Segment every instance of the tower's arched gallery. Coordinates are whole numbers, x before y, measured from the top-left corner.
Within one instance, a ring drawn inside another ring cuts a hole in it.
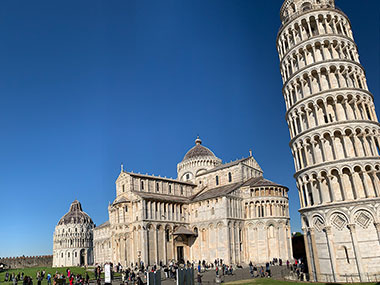
[[[285,261],[292,258],[288,204],[288,189],[263,178],[263,171],[252,156],[225,164],[210,150],[202,145],[201,140],[198,138],[194,147],[189,150],[177,167],[178,179],[132,173],[122,170],[116,181],[116,198],[108,208],[110,220],[94,229],[94,249],[95,263],[102,263],[110,261],[124,265],[142,262],[149,265],[161,263],[166,264],[172,260],[183,262],[205,260],[210,263],[219,258],[228,264],[238,264],[251,262],[262,263],[278,257]]]
[[[301,205],[300,211],[304,230],[310,271],[314,279],[320,281],[364,281],[375,280],[375,274],[380,274],[380,149],[380,129],[373,101],[373,96],[368,90],[364,68],[360,63],[358,51],[353,36],[349,19],[342,11],[335,7],[334,0],[285,0],[280,12],[282,22],[277,41],[283,84],[283,93],[287,108],[286,117],[289,126],[291,138],[290,146],[293,154],[296,172],[295,176],[297,183]]]

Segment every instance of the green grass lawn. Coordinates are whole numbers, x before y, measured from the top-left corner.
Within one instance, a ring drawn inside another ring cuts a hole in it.
[[[24,272],[24,276],[31,276],[33,279],[34,284],[36,284],[36,280],[37,272],[45,270],[46,275],[46,277],[49,272],[52,276],[57,272],[66,275],[66,269],[69,268],[73,274],[80,274],[84,277],[86,272],[84,267],[61,267],[57,268],[45,267],[32,267],[34,268],[12,269],[8,270],[0,273],[0,283],[5,284],[12,284],[12,282],[4,282],[5,277],[5,273],[8,272],[10,275],[14,273],[17,275],[19,273]],[[92,269],[88,269],[88,273],[90,277],[90,279],[94,279],[94,270]],[[47,280],[46,279],[42,281],[42,284],[47,284]]]
[[[304,282],[286,281],[282,281],[266,278],[259,279],[243,280],[226,283],[224,284],[245,285],[253,284],[260,285],[268,285],[272,284],[277,285],[287,285],[299,283],[302,284],[308,283],[309,282]],[[380,284],[380,283],[360,283],[362,284],[373,285]],[[312,283],[318,285],[318,284],[322,285],[327,284],[333,284],[331,283]],[[336,285],[340,283],[334,283]]]

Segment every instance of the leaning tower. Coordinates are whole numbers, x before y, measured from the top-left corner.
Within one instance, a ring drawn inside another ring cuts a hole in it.
[[[380,136],[380,128],[375,111],[373,96],[368,90],[364,69],[360,62],[349,19],[342,11],[335,6],[334,0],[286,0],[281,8],[280,14],[282,23],[277,40],[281,72],[283,80],[283,93],[287,110],[286,115],[291,137],[290,146],[294,158],[296,183],[298,188],[301,207],[300,211],[302,219],[308,261],[308,268],[312,278],[317,281],[364,281],[375,280],[375,275],[380,273],[380,158],[379,154]]]

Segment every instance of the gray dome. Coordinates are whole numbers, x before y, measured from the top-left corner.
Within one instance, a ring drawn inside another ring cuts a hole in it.
[[[71,204],[69,212],[67,213],[62,217],[58,223],[58,225],[75,224],[94,224],[91,218],[84,212],[83,213],[82,207],[79,201],[76,200]]]
[[[198,136],[197,139],[195,141],[196,145],[188,151],[184,157],[183,161],[186,160],[193,158],[200,157],[207,157],[205,156],[212,157],[216,157],[213,152],[206,147],[202,146],[202,141],[201,141]]]

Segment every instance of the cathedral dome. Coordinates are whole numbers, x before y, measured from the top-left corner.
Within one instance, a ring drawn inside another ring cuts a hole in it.
[[[201,139],[198,136],[197,139],[195,141],[196,145],[188,151],[184,157],[183,161],[194,158],[205,157],[216,157],[212,151],[206,147],[205,147],[201,145],[202,143]]]
[[[60,220],[57,225],[76,224],[94,224],[91,218],[84,212],[83,212],[81,204],[79,201],[75,200],[70,206],[69,212],[64,215]]]

